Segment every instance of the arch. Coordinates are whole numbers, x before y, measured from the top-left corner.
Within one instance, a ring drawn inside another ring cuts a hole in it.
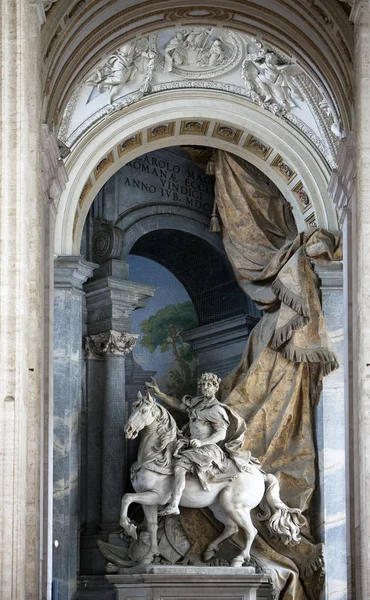
[[[69,181],[59,203],[55,231],[55,251],[57,255],[79,254],[82,231],[87,213],[97,193],[110,177],[125,164],[144,153],[160,148],[179,145],[199,145],[215,147],[235,153],[257,167],[273,181],[292,206],[298,229],[302,230],[315,219],[316,225],[330,229],[337,229],[336,212],[327,192],[327,188],[331,172],[329,167],[312,143],[297,130],[272,114],[236,95],[210,90],[180,90],[155,94],[120,112],[112,114],[107,120],[94,128],[77,144],[66,163]],[[209,126],[205,135],[181,134],[181,123],[187,119],[208,121]],[[267,158],[262,158],[249,149],[247,141],[250,135],[255,136],[272,150]],[[301,184],[311,202],[311,212],[302,212],[297,199],[297,188]],[[221,122],[227,129],[238,131],[238,139],[219,136],[216,129]],[[279,171],[279,159],[285,162],[295,175],[288,182]],[[158,127],[166,128],[165,135],[150,137],[149,132]],[[124,141],[134,140],[126,149],[121,145]]]
[[[126,256],[142,236],[144,231],[152,231],[164,229],[168,229],[186,232],[187,234],[196,236],[204,240],[216,251],[225,257],[227,257],[220,237],[209,232],[209,224],[206,219],[197,221],[192,218],[187,218],[185,212],[178,209],[175,214],[169,216],[170,207],[168,207],[165,215],[157,214],[141,216],[131,225],[125,231],[123,247],[123,255]],[[116,224],[120,223],[119,219]]]
[[[252,301],[242,290],[236,280],[232,267],[222,246],[220,236],[208,233],[205,227],[200,224],[190,232],[185,228],[169,220],[161,226],[151,229],[147,227],[142,229],[131,249],[132,254],[153,260],[167,269],[182,283],[193,303],[198,319],[198,325],[202,326],[241,314],[246,315],[255,324],[259,317],[258,312]]]

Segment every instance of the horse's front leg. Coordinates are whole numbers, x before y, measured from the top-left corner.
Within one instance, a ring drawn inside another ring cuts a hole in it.
[[[146,519],[148,530],[150,537],[150,547],[148,551],[144,557],[142,562],[145,564],[151,564],[153,561],[155,556],[158,555],[158,542],[157,538],[158,522],[158,516],[157,505],[144,506],[144,504],[143,509]]]
[[[128,493],[123,496],[121,504],[120,520],[120,524],[128,535],[137,540],[136,526],[129,520],[127,515],[129,506],[134,502],[135,502],[144,506],[142,507],[155,506],[157,510],[160,498],[156,492],[146,491],[148,492],[134,493]]]

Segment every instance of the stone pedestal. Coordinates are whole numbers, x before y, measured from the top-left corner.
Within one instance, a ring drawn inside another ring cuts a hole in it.
[[[107,575],[107,580],[117,589],[117,600],[243,600],[253,600],[260,599],[271,600],[271,586],[268,577],[255,573],[253,568],[206,567],[166,566],[149,566],[136,573],[132,572],[124,575]]]

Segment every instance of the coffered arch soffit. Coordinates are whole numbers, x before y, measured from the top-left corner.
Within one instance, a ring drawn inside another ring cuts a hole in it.
[[[43,31],[44,58],[46,63],[45,78],[45,119],[59,128],[68,104],[85,79],[113,53],[125,44],[165,29],[216,27],[227,28],[241,36],[252,36],[262,43],[266,50],[271,49],[280,56],[280,64],[292,63],[298,65],[310,79],[323,98],[316,98],[319,103],[323,99],[322,116],[325,121],[325,113],[331,113],[331,118],[347,132],[351,127],[351,76],[352,28],[342,4],[335,0],[267,0],[262,3],[250,0],[241,0],[204,2],[200,7],[197,0],[189,0],[184,7],[178,2],[170,2],[163,0],[136,1],[131,3],[127,0],[64,0],[52,4]]]
[[[298,228],[302,230],[308,225],[316,225],[332,229],[338,228],[335,210],[326,190],[330,176],[330,169],[313,144],[281,119],[253,103],[246,103],[241,97],[212,90],[202,90],[200,94],[193,90],[183,90],[181,94],[171,91],[147,97],[121,111],[113,113],[89,132],[76,145],[66,162],[69,180],[59,203],[56,224],[55,250],[57,254],[78,254],[84,222],[90,207],[99,190],[112,175],[128,162],[143,154],[159,148],[182,145],[198,145],[215,147],[235,153],[260,169],[276,184],[292,206]]]

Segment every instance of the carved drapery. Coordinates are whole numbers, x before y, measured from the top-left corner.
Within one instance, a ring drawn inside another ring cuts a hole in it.
[[[327,334],[321,310],[317,277],[311,265],[311,260],[322,265],[341,258],[341,240],[339,234],[311,228],[297,235],[287,203],[275,187],[257,169],[222,151],[215,151],[213,163],[216,178],[215,193],[217,206],[221,219],[224,245],[240,286],[264,312],[263,318],[252,332],[240,364],[222,384],[222,399],[235,408],[245,418],[247,425],[246,447],[261,461],[264,468],[278,477],[284,502],[308,511],[315,485],[315,449],[313,427],[313,411],[319,399],[322,377],[337,367],[336,357]],[[265,531],[261,528],[252,552],[275,573],[281,600],[293,597],[300,600],[319,597],[324,578],[322,548],[320,544],[315,545],[306,538],[293,551],[277,543],[271,543]]]

